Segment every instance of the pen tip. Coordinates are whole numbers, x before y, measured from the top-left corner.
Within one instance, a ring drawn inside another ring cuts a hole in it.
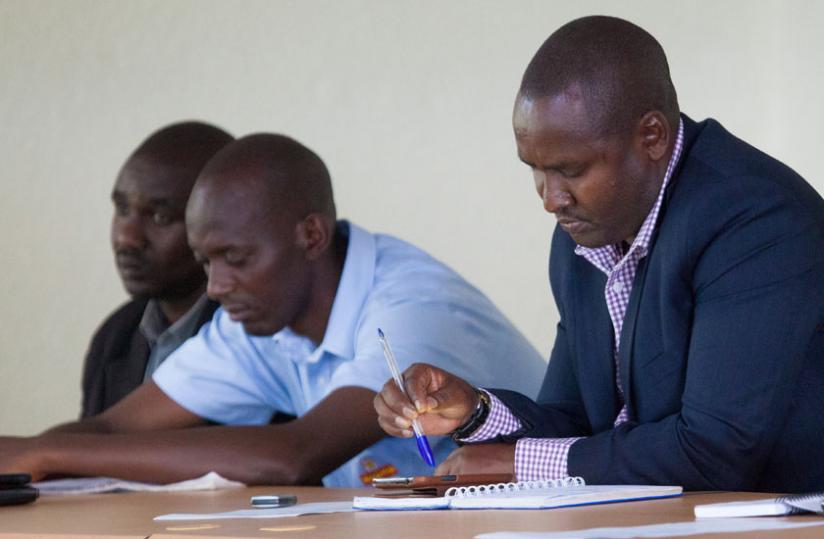
[[[379,338],[384,338],[384,334],[380,328],[378,328],[377,331]]]

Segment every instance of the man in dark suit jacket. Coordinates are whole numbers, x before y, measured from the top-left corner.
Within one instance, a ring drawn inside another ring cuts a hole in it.
[[[199,173],[207,161],[220,149],[233,140],[229,134],[214,126],[198,122],[184,122],[167,126],[150,135],[130,156],[119,173],[112,195],[115,211],[111,227],[111,240],[118,271],[126,290],[134,298],[105,320],[94,336],[85,360],[82,385],[83,390],[81,418],[99,414],[119,401],[149,377],[166,357],[210,319],[218,304],[205,297],[206,275],[187,244],[184,213],[189,194]]]
[[[519,157],[532,168],[538,193],[558,221],[551,248],[550,282],[561,317],[546,377],[536,403],[514,392],[476,389],[448,373],[420,364],[404,373],[411,400],[421,402],[417,410],[389,383],[375,400],[381,424],[390,434],[409,435],[409,420],[419,415],[426,433],[452,433],[463,442],[488,442],[459,448],[436,473],[511,471],[519,480],[578,475],[595,484],[676,484],[695,490],[801,491],[824,488],[824,468],[819,465],[824,429],[824,202],[811,186],[789,168],[732,136],[712,119],[698,124],[680,113],[663,51],[651,35],[624,20],[588,16],[565,25],[545,42],[526,70],[515,106],[514,124]]]

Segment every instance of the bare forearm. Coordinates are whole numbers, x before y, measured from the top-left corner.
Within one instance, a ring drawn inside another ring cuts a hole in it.
[[[259,426],[192,426],[203,420],[172,403],[170,410],[146,413],[136,400],[131,407],[116,407],[93,420],[97,425],[83,423],[63,426],[35,438],[0,439],[0,470],[10,466],[17,471],[31,471],[37,478],[46,475],[111,476],[125,479],[165,483],[194,478],[214,470],[225,477],[249,484],[317,484],[321,478],[382,437],[372,406],[373,392],[362,388],[343,388],[334,392],[303,417],[284,424]],[[74,431],[90,427],[108,429],[101,431]],[[163,427],[152,428],[157,422]]]
[[[98,433],[100,434],[112,432],[110,426],[96,417],[64,423],[53,427],[43,432],[44,435],[58,433]]]
[[[132,434],[51,433],[40,437],[37,447],[37,461],[41,473],[89,476],[111,476],[125,479],[161,483],[174,482],[193,478],[214,470],[227,478],[250,484],[289,484],[314,481],[309,470],[312,466],[312,451],[301,443],[300,437],[289,436],[283,428],[271,427],[206,427]]]

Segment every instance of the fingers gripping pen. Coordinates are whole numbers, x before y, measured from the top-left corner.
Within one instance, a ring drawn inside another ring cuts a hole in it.
[[[378,328],[378,337],[383,349],[384,356],[391,372],[393,378],[400,389],[407,396],[395,357],[389,345],[387,338],[380,328]],[[413,419],[411,423],[419,451],[424,461],[430,466],[436,467],[435,459],[428,441],[421,428],[417,419]]]

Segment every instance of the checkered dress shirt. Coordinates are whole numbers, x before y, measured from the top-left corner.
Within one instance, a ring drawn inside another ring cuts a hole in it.
[[[684,126],[680,121],[674,149],[655,203],[642,225],[628,250],[624,253],[619,245],[609,245],[597,248],[589,248],[577,245],[574,253],[582,257],[608,276],[604,292],[614,331],[613,359],[615,363],[616,385],[622,406],[614,422],[615,427],[629,419],[617,362],[621,331],[639,261],[647,254],[663,199],[664,193],[683,148]],[[580,437],[566,438],[522,438],[517,441],[515,455],[515,473],[518,481],[561,478],[568,475],[567,461],[569,449]],[[462,441],[467,443],[478,442],[514,432],[521,428],[521,423],[498,398],[490,394],[490,412],[485,423],[470,436]]]

